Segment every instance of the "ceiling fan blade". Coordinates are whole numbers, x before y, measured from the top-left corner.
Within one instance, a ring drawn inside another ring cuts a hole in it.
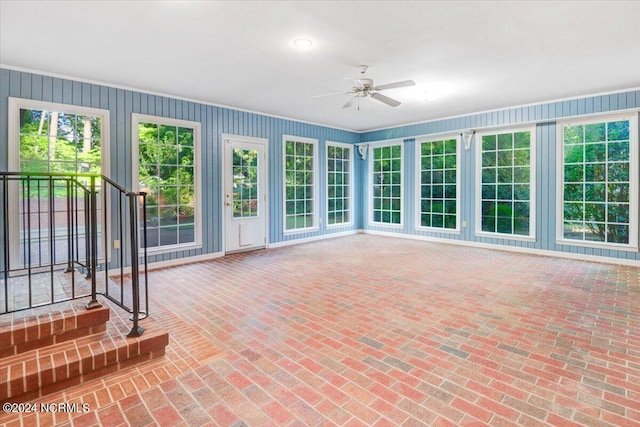
[[[401,81],[393,83],[385,84],[376,87],[376,90],[384,90],[396,88],[406,87],[410,86],[414,86],[417,84],[412,80],[404,80],[406,81]]]
[[[349,108],[353,103],[357,97],[358,96],[354,96],[342,107],[344,109]]]
[[[401,102],[381,94],[377,93],[372,93],[370,96],[375,99],[388,105],[392,107],[396,107],[401,104]]]
[[[316,99],[314,98],[319,98],[338,95],[350,94],[352,92],[347,92],[341,91],[343,92],[336,92],[312,96],[311,98]]]

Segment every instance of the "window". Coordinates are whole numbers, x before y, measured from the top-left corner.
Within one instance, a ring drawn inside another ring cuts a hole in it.
[[[137,182],[140,191],[147,192],[147,249],[162,251],[190,248],[200,245],[200,189],[199,179],[200,123],[133,114],[133,138],[134,152],[137,156],[137,162],[134,162],[134,186]]]
[[[353,146],[346,144],[327,142],[327,197],[328,201],[327,210],[327,226],[331,226],[346,225],[352,223],[352,211],[351,207],[352,191],[352,166]]]
[[[371,159],[372,205],[372,222],[380,224],[402,225],[402,146],[400,142],[388,145],[374,147]]]
[[[636,117],[611,117],[563,124],[559,129],[561,139],[559,141],[559,213],[560,217],[558,234],[559,240],[600,245],[604,244],[637,246],[637,183],[638,179]]]
[[[284,152],[284,191],[285,195],[284,224],[285,233],[289,231],[308,231],[317,228],[317,210],[316,203],[317,181],[316,176],[317,140],[290,136],[283,136]]]
[[[458,184],[459,180],[457,164],[458,160],[458,138],[453,138],[417,143],[417,149],[418,173],[417,186],[419,193],[418,219],[417,223],[419,227],[454,230],[458,230]]]
[[[8,128],[8,170],[26,172],[102,174],[109,176],[108,160],[109,156],[109,111],[92,108],[9,97],[8,102],[9,113]],[[84,208],[82,190],[78,188],[78,193],[69,194],[66,181],[54,175],[52,179],[21,181],[16,183],[15,191],[10,192],[8,217],[10,253],[10,265],[14,268],[20,268],[26,264],[67,262],[68,250],[53,250],[40,238],[53,232],[51,241],[67,237],[69,232],[67,220],[63,218],[65,209],[71,208],[75,218],[81,217]],[[102,240],[104,233],[102,197],[97,197],[98,240]],[[84,248],[75,247],[76,257],[82,256]],[[91,181],[86,177],[79,177],[77,181],[87,184]],[[97,253],[101,256],[104,245],[99,243]],[[84,234],[84,227],[76,228],[75,233]],[[96,179],[96,187],[100,189],[101,179]],[[30,252],[32,261],[27,260]]]
[[[498,234],[515,238],[535,238],[534,218],[535,182],[534,176],[535,134],[534,128],[502,132],[478,134],[477,163],[481,166],[478,170],[480,174],[478,178],[478,203],[477,234]]]

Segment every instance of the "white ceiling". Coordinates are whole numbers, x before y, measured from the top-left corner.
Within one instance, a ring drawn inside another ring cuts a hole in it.
[[[640,2],[636,1],[512,1],[430,1],[412,2],[390,1],[164,1],[1,1],[0,6],[0,64],[174,96],[346,129],[362,131],[556,99],[640,87]],[[370,98],[362,100],[359,109],[342,110],[348,95],[312,99],[313,95],[350,90],[351,85],[344,77],[357,77],[359,64],[370,65],[369,76],[378,84],[407,79],[416,80],[418,90],[441,96],[429,102],[415,100],[410,89],[395,89],[384,92],[404,103],[394,109]],[[302,51],[292,46],[293,39],[302,37],[313,39],[314,47]]]

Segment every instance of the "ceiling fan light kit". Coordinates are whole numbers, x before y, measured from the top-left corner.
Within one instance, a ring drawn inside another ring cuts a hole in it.
[[[415,86],[416,83],[412,80],[405,80],[376,86],[373,79],[364,76],[369,67],[366,65],[360,65],[360,78],[356,79],[346,79],[352,81],[354,85],[351,91],[337,94],[349,94],[353,96],[348,102],[344,104],[342,108],[348,108],[352,106],[355,101],[357,101],[357,108],[359,111],[359,102],[360,98],[370,97],[389,106],[394,107],[400,106],[401,102],[388,96],[379,93],[380,91],[411,86]],[[334,93],[331,94],[315,96],[320,97],[334,95]]]

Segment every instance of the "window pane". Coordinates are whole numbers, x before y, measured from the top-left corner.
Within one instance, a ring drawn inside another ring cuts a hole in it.
[[[496,142],[497,138],[496,135],[486,135],[482,137],[482,150],[485,151],[495,150],[497,147]]]
[[[571,145],[566,145],[564,154],[565,164],[576,163],[582,163],[584,160],[584,145],[580,144],[573,144]]]
[[[620,121],[607,123],[607,141],[621,141],[629,139],[629,132],[630,122],[626,120],[624,121]]]

